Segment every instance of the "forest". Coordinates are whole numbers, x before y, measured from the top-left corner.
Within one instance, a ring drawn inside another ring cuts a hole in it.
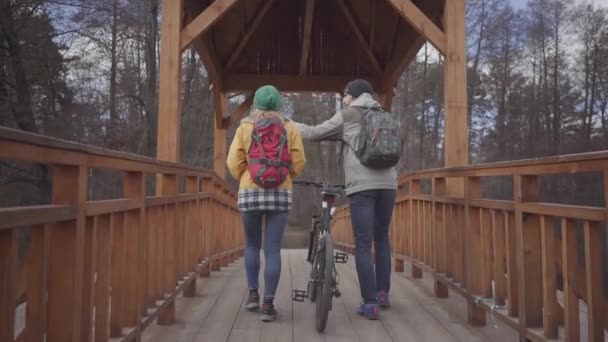
[[[160,0],[0,0],[0,125],[83,143],[154,157],[156,153],[160,9]],[[563,0],[531,0],[522,8],[516,8],[507,0],[467,1],[468,109],[470,160],[472,164],[602,150],[608,147],[608,7]],[[400,173],[442,166],[444,142],[443,58],[427,43],[397,83],[392,110],[400,119],[405,153],[399,166]],[[183,61],[181,162],[211,168],[213,152],[213,100],[205,68],[193,51],[185,51]],[[3,161],[0,165],[0,206],[49,202],[50,190],[48,172],[44,167]],[[314,124],[331,117],[340,106],[340,94],[289,93],[285,95],[285,112],[298,121]],[[303,179],[341,181],[338,159],[340,143],[306,144],[308,163]],[[601,179],[589,174],[589,179],[572,181],[549,180],[553,191],[576,188],[576,201],[595,203],[602,200],[602,192],[595,192]],[[104,170],[92,170],[90,180],[91,198],[120,198],[120,175]],[[296,218],[310,211],[313,204],[299,200],[311,194],[303,191],[296,198]],[[237,106],[245,94],[232,94],[231,108]],[[508,196],[510,189],[503,184],[495,196]],[[228,133],[229,144],[235,126]]]

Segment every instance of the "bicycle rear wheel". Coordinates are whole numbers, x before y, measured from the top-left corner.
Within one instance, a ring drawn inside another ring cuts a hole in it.
[[[322,251],[319,256],[320,262],[319,275],[322,277],[318,283],[316,292],[317,296],[316,301],[316,328],[318,332],[322,332],[325,330],[327,323],[329,311],[331,307],[333,295],[333,276],[334,266],[333,243],[331,235],[327,234],[322,241]]]

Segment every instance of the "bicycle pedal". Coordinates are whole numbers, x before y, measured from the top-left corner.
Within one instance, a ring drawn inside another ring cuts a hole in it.
[[[293,301],[304,302],[307,297],[307,293],[306,291],[298,290],[293,290],[292,295],[292,299]]]
[[[339,252],[335,252],[335,254],[334,259],[336,263],[347,263],[348,261],[348,255],[347,253]]]

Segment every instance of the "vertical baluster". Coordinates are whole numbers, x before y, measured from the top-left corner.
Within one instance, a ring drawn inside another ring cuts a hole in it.
[[[507,302],[509,316],[514,317],[519,317],[519,292],[518,288],[519,284],[518,275],[519,275],[517,259],[517,243],[515,221],[515,215],[512,211],[505,215],[506,240],[507,274],[507,292],[508,304]]]
[[[112,217],[109,213],[108,215],[103,215],[97,218],[97,247],[95,292],[95,334],[94,338],[95,342],[105,342],[109,339],[110,327],[110,293],[111,271],[111,261],[113,234],[113,228]]]
[[[46,225],[40,225],[31,228],[30,243],[27,256],[27,299],[26,316],[25,341],[40,342],[44,341],[45,328],[46,324],[46,296],[48,273],[48,265],[47,261],[49,256],[50,231]],[[2,279],[11,279],[3,276]],[[0,250],[4,250],[3,245]],[[0,257],[1,260],[5,257]]]
[[[6,230],[0,230],[0,317],[0,341],[14,342],[15,338],[14,334],[15,318],[15,309],[17,301],[17,282],[18,252],[18,241],[19,229],[8,229]],[[65,334],[69,337],[69,329]]]
[[[163,294],[168,295],[175,291],[177,280],[178,260],[175,256],[179,253],[176,250],[176,228],[178,225],[178,219],[177,215],[178,203],[176,199],[173,203],[165,205],[165,217],[163,231],[163,254],[161,271],[163,271]],[[173,174],[164,174],[160,176],[159,195],[164,196],[176,196],[178,192],[177,175]],[[175,320],[175,301],[171,300],[158,314],[158,324],[163,325],[172,324]]]
[[[469,177],[465,179],[465,201],[466,205],[465,212],[466,217],[465,246],[465,260],[466,282],[469,292],[474,295],[482,295],[484,290],[483,279],[482,244],[481,217],[481,212],[480,208],[472,207],[469,200],[481,198],[481,185],[480,178],[476,177]],[[474,325],[485,325],[485,311],[479,306],[469,301],[467,309],[467,314],[468,322]]]
[[[480,216],[481,246],[482,276],[482,296],[486,298],[492,298],[492,286],[493,264],[492,239],[493,230],[492,223],[491,211],[488,209],[479,208]]]
[[[433,218],[432,231],[433,235],[431,239],[432,243],[431,248],[433,252],[433,268],[440,273],[445,273],[447,268],[446,265],[446,240],[447,242],[445,226],[445,204],[437,201],[438,198],[445,197],[446,193],[446,182],[444,178],[433,178],[432,182],[432,194]],[[435,295],[440,298],[444,298],[448,296],[448,287],[443,283],[436,279],[434,281],[434,287]]]
[[[520,271],[519,278],[520,303],[519,308],[520,326],[523,332],[527,327],[542,327],[542,270],[540,220],[538,215],[524,214],[521,208],[521,204],[525,202],[537,202],[539,199],[539,181],[537,176],[527,176],[515,175],[514,187],[516,216],[517,268]]]
[[[111,265],[111,289],[110,333],[110,337],[115,338],[122,337],[122,329],[125,327],[123,315],[125,301],[123,299],[125,295],[125,287],[123,286],[125,253],[125,213],[116,213],[112,215]]]
[[[494,256],[494,273],[495,295],[494,299],[496,304],[501,306],[505,305],[506,293],[506,288],[505,265],[506,261],[505,232],[505,223],[504,214],[502,211],[492,210],[492,216]]]
[[[605,269],[602,260],[602,235],[600,230],[602,226],[596,222],[584,222],[585,256],[586,275],[588,326],[588,341],[604,341],[604,324],[603,320],[605,313],[602,309],[604,305],[605,296],[602,278]]]
[[[420,234],[421,230],[420,228],[421,218],[419,201],[415,200],[410,196],[410,230],[411,236],[410,240],[411,260],[412,265],[411,272],[411,276],[414,278],[422,278],[422,271],[419,267],[415,265],[415,261],[420,260],[421,258],[421,247],[420,243],[421,239]],[[410,195],[415,195],[421,193],[421,186],[419,180],[412,180],[410,183]]]
[[[97,249],[97,235],[98,217],[88,217],[87,220],[85,236],[85,249],[83,269],[83,293],[81,313],[80,318],[81,322],[80,337],[80,341],[91,341],[93,336],[93,309],[94,287],[94,279]]]
[[[558,338],[558,323],[557,319],[558,311],[558,306],[556,294],[557,292],[555,263],[556,255],[555,246],[555,234],[552,225],[548,225],[546,216],[540,216],[541,236],[542,264],[543,288],[543,321],[544,335],[549,338]]]
[[[565,337],[567,341],[574,342],[580,340],[579,310],[579,299],[576,294],[575,290],[577,281],[577,274],[576,269],[578,264],[577,259],[577,228],[575,222],[564,217],[561,222],[562,251],[563,259],[562,263],[564,283],[564,303],[565,325]]]

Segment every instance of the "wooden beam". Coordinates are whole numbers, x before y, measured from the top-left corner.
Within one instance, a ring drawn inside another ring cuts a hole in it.
[[[312,27],[314,11],[315,4],[315,0],[307,0],[306,3],[304,22],[304,27],[302,47],[299,74],[303,76],[306,72],[307,67],[309,58],[309,54],[311,39]]]
[[[215,0],[210,6],[205,9],[191,22],[181,31],[180,38],[180,51],[185,50],[197,38],[202,35],[212,27],[219,19],[225,15],[232,6],[236,4],[238,0]]]
[[[392,102],[394,97],[395,91],[394,87],[390,89],[385,89],[384,91],[380,92],[379,97],[380,103],[383,108],[388,111],[390,111],[392,107]]]
[[[224,118],[222,125],[222,128],[228,129],[232,124],[237,122],[242,119],[245,115],[250,109],[250,108],[253,103],[254,94],[252,93],[247,96],[244,102],[239,105],[236,109],[228,118]]]
[[[326,92],[341,92],[346,84],[354,78],[351,76],[305,76],[285,75],[263,74],[233,74],[224,76],[224,91],[249,91],[254,90],[265,84],[272,84],[281,91],[303,91]],[[380,83],[379,79],[375,77],[358,76],[370,82],[375,89],[379,89]]]
[[[159,98],[157,142],[157,158],[161,160],[173,162],[179,161],[180,140],[181,74],[181,52],[179,44],[181,25],[182,27],[182,0],[163,0],[162,7],[161,41],[160,62]]]
[[[369,45],[373,52],[373,49],[375,41],[374,35],[375,37],[375,19],[376,13],[377,1],[371,1],[370,19],[369,38]]]
[[[466,38],[465,21],[465,0],[451,0],[446,2],[444,23],[446,27],[447,37],[447,51],[444,68],[445,114],[445,163],[447,167],[467,165],[469,161],[469,148],[467,118],[467,98],[466,51],[465,42]]]
[[[446,57],[447,50],[446,35],[435,25],[433,21],[426,16],[411,0],[388,0],[389,4],[417,31],[427,39],[438,50]],[[451,1],[445,1],[446,3],[444,13],[451,15],[453,14],[447,9],[452,6]]]
[[[344,1],[345,0],[336,0],[338,5],[342,11],[345,17],[352,29],[359,42],[370,62],[374,72],[381,76],[382,72],[382,68],[379,61],[373,52],[370,46],[366,40],[360,28],[355,19],[353,14]]]
[[[248,31],[238,44],[232,53],[229,59],[225,65],[225,70],[231,70],[241,53],[244,48],[251,38],[262,21],[265,15],[272,6],[275,0],[267,0],[258,11],[249,27]]]

